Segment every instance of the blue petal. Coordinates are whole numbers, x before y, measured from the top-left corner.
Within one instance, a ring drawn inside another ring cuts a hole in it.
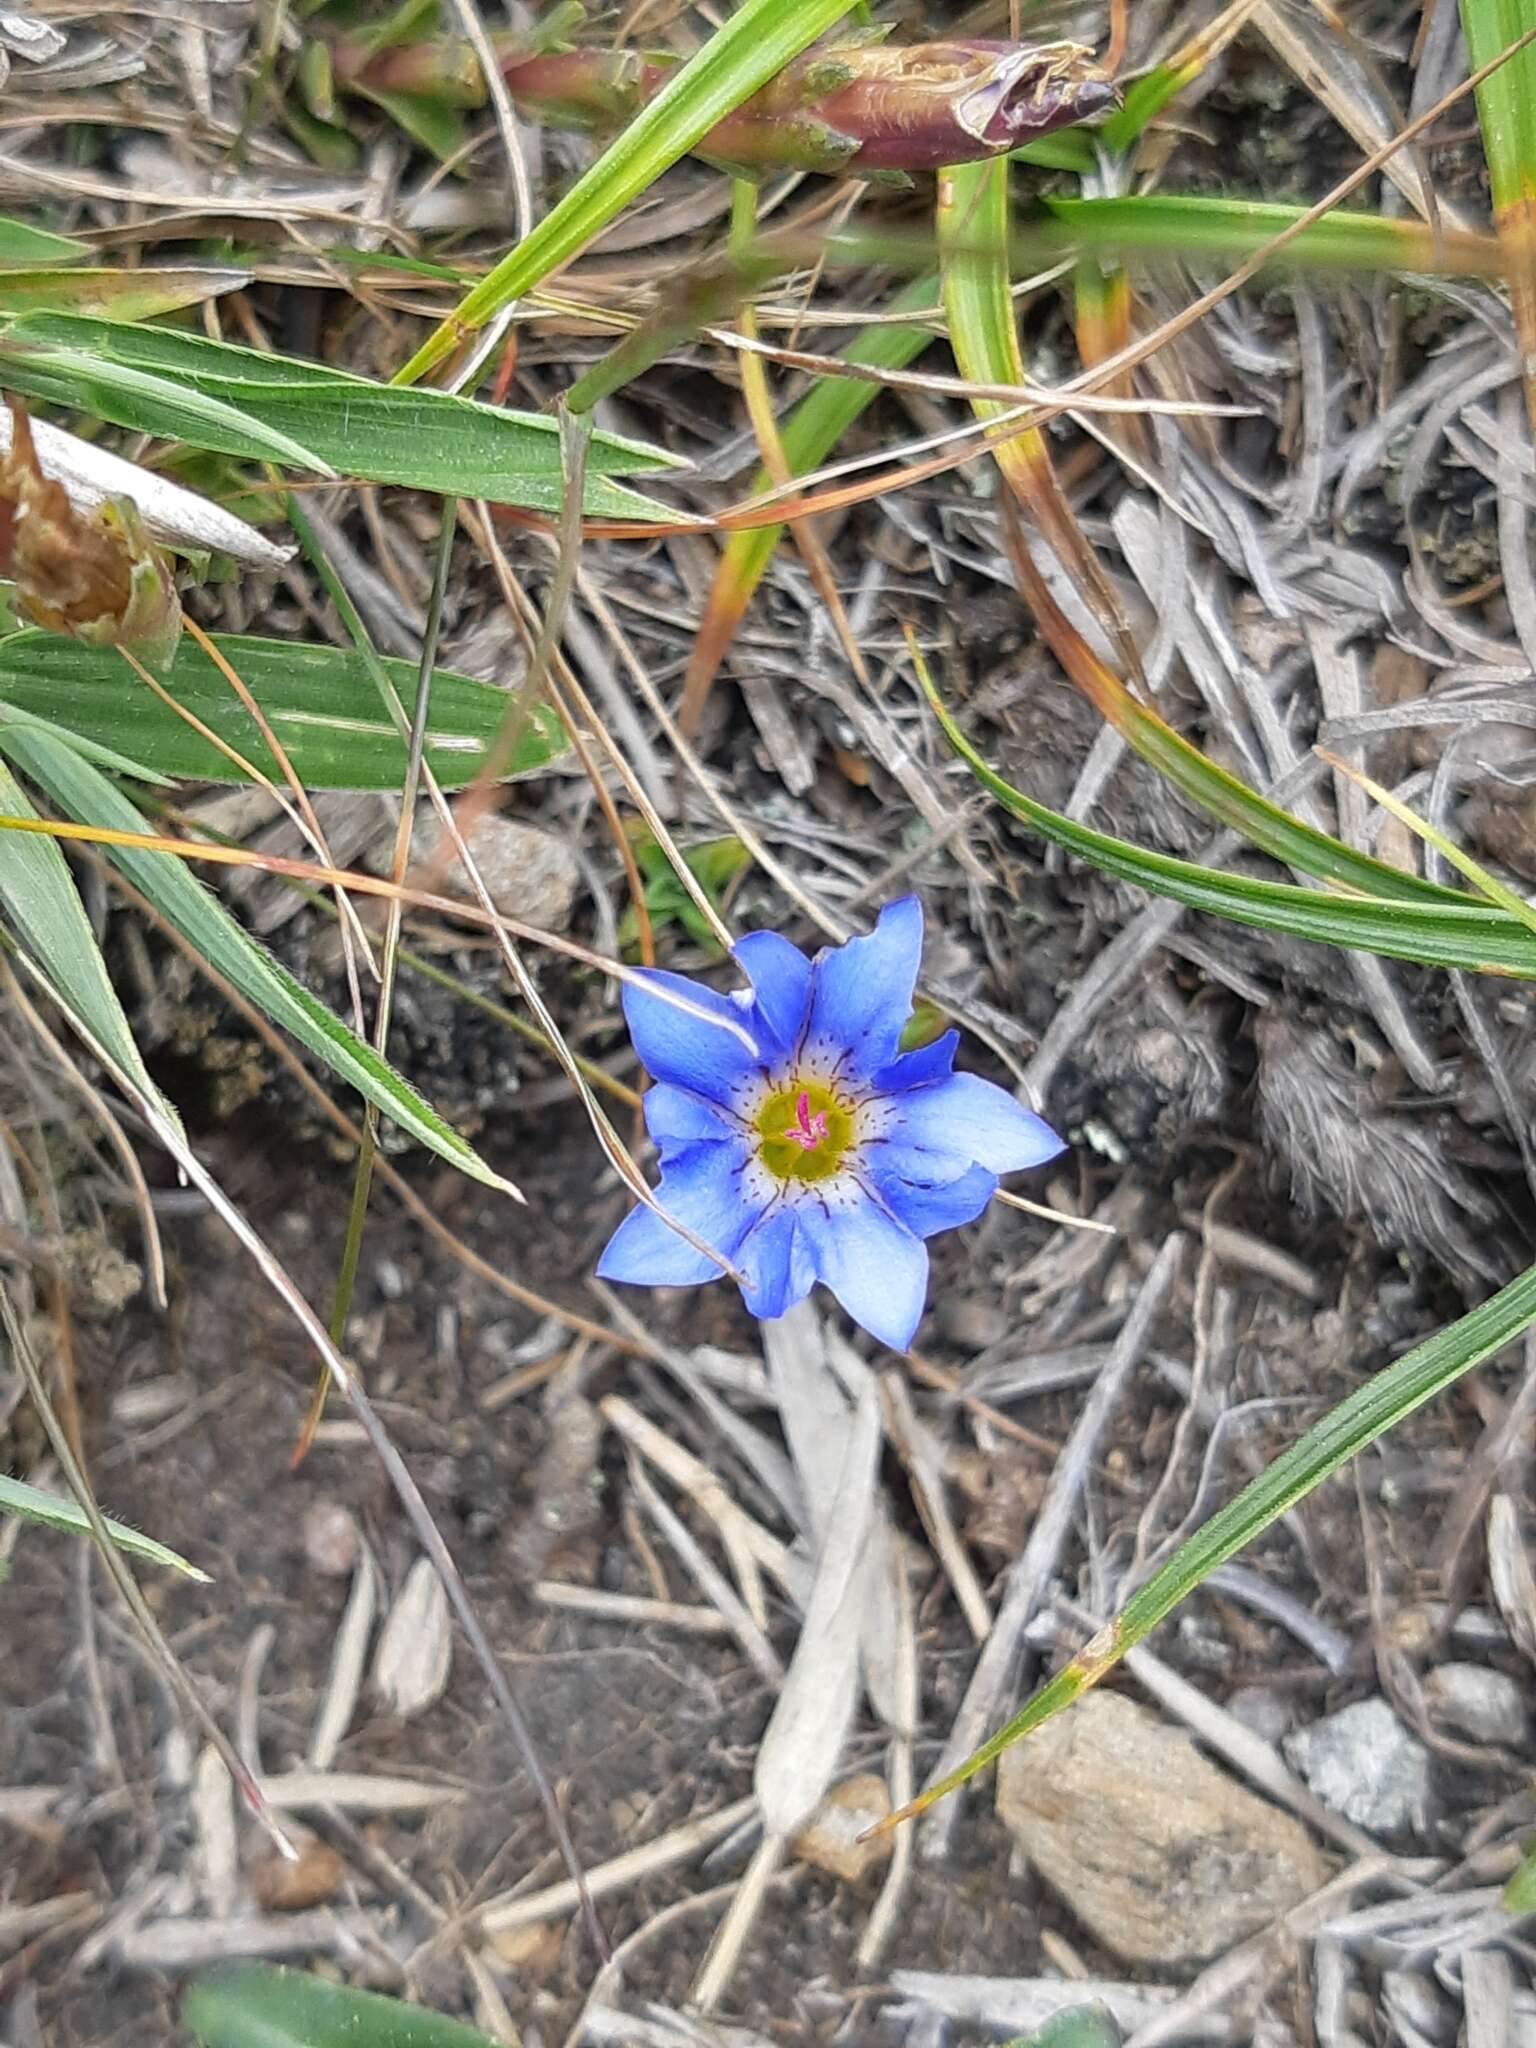
[[[929,1044],[898,1056],[874,1076],[874,1085],[879,1092],[892,1093],[925,1085],[948,1078],[951,1074],[954,1056],[959,1044],[959,1031],[950,1029]]]
[[[840,1070],[847,1077],[864,1077],[892,1061],[911,1009],[922,944],[922,910],[918,899],[912,895],[884,908],[873,933],[822,953],[815,963],[808,1041],[818,1049],[826,1045],[844,1052]]]
[[[813,968],[802,952],[778,933],[761,930],[743,937],[731,951],[753,986],[756,1010],[782,1053],[795,1047],[808,1014]]]
[[[626,982],[623,992],[623,1005],[632,1041],[644,1067],[657,1081],[674,1083],[717,1102],[727,1102],[732,1089],[759,1064],[737,1036],[745,1021],[742,1008],[727,998],[681,976],[651,969],[644,974],[645,987]],[[720,1021],[717,1026],[649,992],[651,988],[669,988]]]
[[[953,1177],[935,1176],[927,1170],[937,1163],[937,1155],[903,1148],[873,1148],[864,1170],[879,1197],[901,1223],[919,1237],[926,1238],[973,1221],[985,1209],[997,1187],[996,1175],[979,1166],[970,1166]]]
[[[665,1165],[670,1156],[689,1144],[741,1139],[740,1125],[724,1111],[691,1090],[669,1083],[659,1083],[646,1092],[642,1102],[648,1134],[657,1144]]]
[[[944,1081],[893,1097],[894,1117],[888,1133],[893,1140],[944,1153],[960,1153],[996,1174],[1040,1165],[1065,1149],[1064,1142],[1045,1122],[1002,1089],[973,1074],[957,1074]]]
[[[808,1293],[816,1277],[815,1265],[791,1204],[781,1201],[754,1227],[738,1250],[735,1262],[750,1285],[742,1290],[747,1309],[761,1319],[772,1319],[784,1314]]]
[[[744,1198],[741,1179],[749,1158],[745,1145],[706,1143],[687,1148],[668,1163],[655,1194],[665,1210],[732,1261],[738,1247],[760,1212]],[[637,1207],[621,1224],[603,1252],[596,1269],[598,1277],[637,1285],[678,1286],[699,1284],[720,1277],[720,1267],[698,1251],[649,1208]]]
[[[835,1207],[808,1201],[799,1211],[799,1223],[822,1279],[852,1318],[883,1343],[900,1352],[909,1347],[924,1308],[928,1278],[928,1254],[923,1243],[861,1188],[850,1195],[841,1193]]]

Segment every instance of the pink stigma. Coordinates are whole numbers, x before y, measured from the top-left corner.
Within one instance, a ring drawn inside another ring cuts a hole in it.
[[[813,1150],[827,1139],[827,1122],[825,1112],[811,1113],[808,1092],[801,1090],[797,1103],[797,1122],[786,1126],[784,1135],[807,1151]]]

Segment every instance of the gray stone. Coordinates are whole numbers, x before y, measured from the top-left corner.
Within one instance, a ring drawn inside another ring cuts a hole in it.
[[[478,819],[468,837],[468,847],[494,905],[502,913],[548,929],[563,929],[568,922],[580,876],[574,852],[565,838],[491,810]],[[440,858],[441,836],[436,820],[423,818],[414,842],[412,881],[416,883],[442,869],[434,884],[437,892],[469,903],[477,900],[468,879],[448,845],[446,861]]]
[[[1226,1710],[1245,1726],[1272,1744],[1277,1744],[1294,1725],[1295,1717],[1292,1701],[1277,1689],[1260,1685],[1249,1685],[1236,1689],[1226,1701]]]
[[[1529,1722],[1526,1692],[1517,1679],[1501,1671],[1473,1663],[1455,1662],[1438,1666],[1425,1677],[1423,1688],[1425,1702],[1437,1720],[1476,1742],[1493,1743],[1518,1749],[1524,1742]]]
[[[1374,1834],[1393,1836],[1426,1830],[1430,1797],[1430,1755],[1426,1748],[1405,1728],[1384,1699],[1378,1696],[1349,1706],[1286,1738],[1282,1746],[1288,1760],[1322,1802],[1357,1826]]]
[[[999,1762],[998,1811],[1041,1878],[1061,1897],[1105,1949],[1131,1962],[1185,1969],[1223,1953],[1275,1919],[1326,1882],[1327,1868],[1301,1825],[1225,1774],[1196,1750],[1191,1740],[1124,1695],[1096,1690],[1013,1748]]]

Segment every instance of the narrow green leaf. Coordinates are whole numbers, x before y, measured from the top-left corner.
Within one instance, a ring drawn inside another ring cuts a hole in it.
[[[1038,168],[1060,171],[1084,177],[1096,168],[1095,144],[1086,131],[1079,129],[1066,129],[1023,145],[1011,153],[1011,160]]]
[[[419,1142],[475,1180],[506,1192],[514,1192],[399,1074],[283,968],[193,875],[179,856],[105,844],[100,849],[202,956],[262,1011]],[[0,731],[0,748],[76,822],[136,832],[152,830],[146,820],[110,781],[63,744],[42,734]]]
[[[1226,265],[1240,263],[1295,223],[1306,209],[1292,205],[1224,197],[1157,194],[1084,199],[1050,196],[1043,202],[1056,225],[1056,253],[1096,253],[1121,261],[1138,255]],[[1315,270],[1376,271],[1497,276],[1503,265],[1497,237],[1339,209],[1295,235],[1275,257],[1276,266]],[[1016,242],[1014,267],[1038,254],[1026,228]]]
[[[1100,131],[1105,150],[1119,156],[1127,152],[1161,111],[1190,80],[1182,68],[1162,63],[1135,80],[1126,91],[1122,105],[1108,116]]]
[[[1476,89],[1476,100],[1496,213],[1502,214],[1536,195],[1536,44],[1530,44],[1498,69]],[[1536,0],[1461,0],[1461,16],[1472,71],[1479,71],[1536,26]]]
[[[15,265],[66,264],[83,261],[93,253],[89,244],[69,237],[52,233],[25,222],[0,216],[0,264]]]
[[[318,118],[291,95],[282,104],[279,117],[286,129],[321,169],[344,175],[354,173],[362,161],[364,151],[361,144],[349,131],[338,124]]]
[[[394,379],[397,385],[412,385],[471,333],[550,276],[685,153],[714,125],[810,45],[848,10],[852,0],[746,0],[647,104],[553,209],[475,286]]]
[[[1128,266],[1157,260],[1230,265],[1245,260],[1301,218],[1304,208],[1278,203],[1156,193],[1112,198],[1041,197],[1038,211],[1015,226],[1009,238],[1009,271],[1014,280],[1036,275],[1066,260],[1090,254]],[[1274,256],[1275,267],[1365,273],[1498,277],[1506,261],[1497,236],[1443,228],[1438,233],[1422,223],[1338,210],[1301,231]],[[829,272],[877,264],[911,272],[932,265],[936,238],[925,230],[883,226],[873,229],[854,226],[835,231],[813,253]],[[1066,129],[1045,144],[1065,142],[1080,131]]]
[[[0,268],[0,315],[38,310],[107,315],[123,321],[138,320],[192,306],[245,286],[250,280],[240,271],[222,267],[62,268],[55,266]]]
[[[882,393],[877,383],[828,376],[819,380],[781,423],[781,445],[792,475],[817,469],[858,418]],[[935,338],[932,327],[895,321],[865,326],[841,354],[850,364],[881,369],[903,369],[913,362]],[[744,609],[772,558],[784,530],[782,523],[734,532],[722,556],[721,584]],[[906,286],[884,309],[891,313],[931,309],[938,304],[939,280],[931,273]],[[773,479],[760,470],[753,489],[767,490]]]
[[[176,1123],[175,1111],[164,1102],[145,1068],[59,844],[41,835],[0,829],[0,907],[35,964],[100,1042],[151,1098],[162,1103],[168,1119]],[[0,762],[0,816],[35,817],[36,811],[8,769]],[[2,735],[12,746],[41,741],[40,734],[23,734],[12,729]]]
[[[950,167],[940,177],[936,215],[943,296],[952,348],[960,374],[978,382],[1025,383],[1027,374],[1017,334],[1017,308],[1011,292],[1008,263],[1012,216],[1006,165],[989,162]],[[1013,455],[1040,442],[1039,429],[1030,429],[995,447],[996,460],[1008,475]],[[970,408],[978,420],[991,419],[1008,408],[996,399],[973,399]]]
[[[1100,1680],[1210,1575],[1373,1442],[1521,1335],[1536,1319],[1536,1267],[1532,1267],[1469,1314],[1440,1331],[1357,1389],[1272,1463],[1184,1544],[1127,1602],[1123,1611],[952,1774],[922,1794],[923,1807],[945,1796]]]
[[[449,162],[461,153],[468,132],[464,114],[427,94],[373,90],[353,86],[393,120],[418,144],[441,162]]]
[[[961,731],[931,686],[925,684],[929,700],[950,744],[997,801],[1043,836],[1103,871],[1198,910],[1258,928],[1349,949],[1355,948],[1431,965],[1536,978],[1536,935],[1505,913],[1453,891],[1444,891],[1444,904],[1309,889],[1234,875],[1157,853],[1093,830],[1032,800],[995,773]]]
[[[100,744],[78,733],[71,732],[52,720],[39,717],[0,699],[0,725],[41,731],[63,740],[86,758],[113,773],[127,776],[151,785],[168,786],[172,779],[153,770],[145,762]]]
[[[329,476],[335,474],[313,450],[250,413],[160,374],[104,361],[92,353],[18,340],[19,320],[0,337],[0,380],[12,391],[94,415],[128,429],[252,459],[278,463]]]
[[[1481,897],[1499,907],[1530,930],[1536,933],[1536,907],[1524,900],[1467,851],[1371,777],[1338,761],[1336,767],[1356,782],[1375,802],[1437,852],[1469,881]],[[1320,749],[1323,759],[1334,759]]]
[[[248,1964],[202,1977],[187,1993],[181,2007],[182,2022],[208,2048],[494,2048],[488,2037],[461,2022],[414,2005],[290,1969]]]
[[[194,334],[83,316],[39,313],[11,320],[0,338],[7,380],[119,424],[227,454],[283,461],[297,467],[327,466],[338,475],[553,512],[561,503],[560,451],[556,421],[432,390],[408,392],[331,368],[210,340]],[[585,508],[590,517],[658,519],[672,515],[613,478],[676,466],[676,459],[656,447],[609,433],[593,433]],[[301,454],[271,455],[266,445],[276,439]]]
[[[1154,769],[1219,821],[1237,828],[1255,845],[1300,871],[1369,896],[1461,909],[1464,897],[1371,857],[1294,817],[1215,764],[1135,696],[1063,617],[1043,586],[1031,597],[1042,631],[1073,682],[1103,716]],[[1009,212],[1001,165],[951,167],[940,180],[938,217],[945,299],[955,357],[964,374],[979,381],[1021,383],[1023,372],[1005,256]],[[1038,435],[1017,434],[995,446],[995,460],[1042,527],[1056,497],[1041,485],[1050,478],[1048,461]],[[1075,579],[1085,597],[1096,594],[1097,563],[1083,549],[1080,533],[1067,513],[1062,531],[1048,534],[1064,565],[1081,564]],[[971,408],[983,420],[1002,409],[996,402],[976,400]],[[1312,918],[1293,898],[1287,906],[1297,915]],[[1030,569],[1020,548],[1019,574]]]
[[[353,650],[236,635],[216,635],[213,642],[250,689],[306,787],[398,790],[403,784],[407,753],[380,705],[365,663]],[[229,760],[151,692],[112,651],[31,629],[0,641],[0,707],[10,706],[177,780],[235,782],[245,779]],[[433,679],[426,757],[444,786],[459,788],[474,780],[506,712],[506,692],[451,672],[438,670]],[[272,779],[282,773],[245,707],[203,651],[185,637],[161,680],[179,702]],[[567,740],[556,716],[543,706],[526,722],[511,773],[517,776],[541,770],[565,751]],[[408,708],[416,702],[417,664],[401,660],[385,664]]]
[[[1528,1852],[1519,1867],[1506,1885],[1502,1898],[1505,1909],[1514,1915],[1521,1916],[1536,1913],[1536,1846]]]
[[[1122,2034],[1110,2013],[1100,2004],[1074,2007],[1058,2012],[1039,2029],[1027,2037],[1019,2037],[1005,2044],[1003,2048],[1121,2048]]]
[[[1364,854],[1292,815],[1217,765],[1106,673],[1103,680],[1106,693],[1096,705],[1143,759],[1218,822],[1236,828],[1255,845],[1286,864],[1325,881],[1369,895],[1446,906],[1469,901],[1463,894]]]
[[[55,1530],[90,1537],[90,1523],[77,1502],[0,1473],[0,1514],[12,1514]],[[173,1550],[119,1522],[106,1517],[106,1527],[115,1544],[129,1554],[172,1569],[200,1583],[211,1583],[209,1576]]]
[[[1476,101],[1521,365],[1528,418],[1536,433],[1536,42],[1528,41],[1477,86]],[[1473,70],[1479,71],[1536,31],[1536,0],[1461,0],[1461,18]]]
[[[1516,1339],[1536,1320],[1536,1267],[1532,1267],[1464,1317],[1442,1329],[1370,1379],[1331,1410],[1204,1525],[1128,1600],[1117,1625],[1126,1648],[1140,1640],[1216,1569],[1372,1443]]]

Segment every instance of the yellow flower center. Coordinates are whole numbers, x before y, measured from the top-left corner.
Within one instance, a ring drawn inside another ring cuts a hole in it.
[[[825,1179],[841,1170],[853,1137],[853,1113],[823,1083],[793,1081],[769,1096],[755,1119],[763,1165],[779,1180],[813,1182]]]

